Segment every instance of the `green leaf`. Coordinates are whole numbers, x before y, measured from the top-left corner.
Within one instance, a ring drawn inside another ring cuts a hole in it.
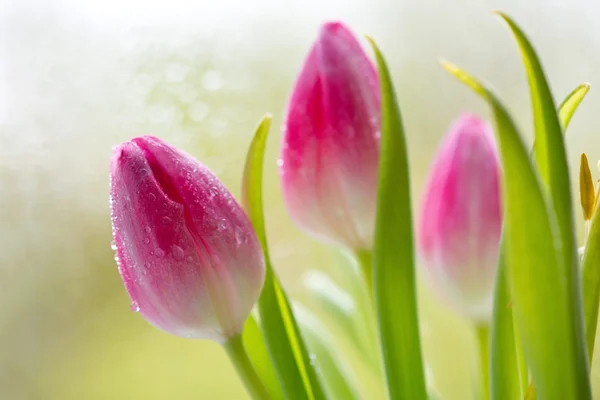
[[[311,364],[306,348],[288,301],[287,296],[281,287],[270,262],[265,230],[262,195],[262,174],[266,141],[271,119],[270,115],[266,115],[259,125],[249,149],[245,165],[243,184],[243,201],[244,207],[253,225],[264,252],[266,267],[266,274],[264,286],[258,302],[262,330],[267,347],[286,399],[301,400],[307,399],[318,400],[326,398],[314,368]]]
[[[259,324],[254,316],[251,314],[245,323],[243,334],[243,343],[254,367],[273,400],[277,400],[284,399],[283,392],[272,363]]]
[[[552,95],[539,60],[532,46],[520,28],[505,14],[497,13],[506,22],[514,35],[519,45],[526,70],[530,88],[536,139],[535,153],[538,170],[552,202],[558,225],[563,258],[564,277],[568,285],[569,296],[579,296],[578,277],[578,260],[575,239],[569,173],[563,135],[561,126]],[[580,303],[573,301],[573,313],[581,309]]]
[[[585,331],[580,282],[579,259],[574,228],[573,206],[571,197],[569,171],[562,127],[549,86],[539,59],[526,36],[513,20],[505,14],[497,13],[506,22],[518,43],[530,86],[536,142],[535,152],[538,170],[552,203],[555,214],[560,242],[559,247],[563,262],[559,266],[561,270],[563,287],[566,293],[566,304],[571,314],[571,322],[569,327],[573,332],[574,352],[580,372],[587,371],[588,367],[585,339]]]
[[[595,339],[597,328],[600,299],[600,213],[597,206],[591,221],[591,225],[585,247],[582,269],[583,298],[586,332],[587,352],[590,364],[591,364],[594,351]]]
[[[369,38],[373,47],[377,61],[380,84],[381,100],[381,134],[377,200],[377,209],[373,258],[374,295],[388,390],[390,399],[418,400],[427,398],[419,332],[417,309],[413,236],[408,161],[404,132],[399,108],[388,68],[382,54],[373,40]]]
[[[348,363],[341,354],[343,354],[336,345],[336,340],[327,329],[324,324],[319,321],[316,316],[300,304],[294,303],[293,309],[300,324],[301,330],[307,341],[308,346],[313,356],[313,361],[318,369],[323,379],[323,383],[329,398],[334,399],[352,400],[361,398],[355,385],[358,380],[350,371],[348,367]]]
[[[504,252],[504,246],[501,244],[495,287],[493,317],[491,335],[491,347],[490,354],[492,362],[490,366],[491,400],[517,399],[522,398],[518,363],[512,312],[510,305],[510,293],[507,280]]]
[[[564,131],[566,130],[576,110],[584,98],[590,90],[590,85],[587,83],[583,83],[573,90],[563,101],[559,107],[558,112],[559,118]]]
[[[506,263],[513,302],[513,310],[524,352],[529,365],[537,392],[543,399],[591,399],[587,360],[582,341],[577,331],[578,315],[573,313],[573,301],[571,289],[565,285],[564,259],[558,242],[559,232],[552,205],[547,203],[545,192],[542,188],[523,142],[511,118],[502,104],[491,92],[474,78],[454,65],[444,62],[444,67],[488,102],[493,112],[503,167],[503,200],[505,216],[504,239]]]

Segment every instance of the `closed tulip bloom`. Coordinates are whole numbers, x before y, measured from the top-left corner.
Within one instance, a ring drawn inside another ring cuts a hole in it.
[[[151,136],[142,136],[121,144],[114,149],[111,161],[111,206],[114,242],[119,271],[132,302],[132,309],[139,312],[151,324],[167,332],[182,337],[213,340],[221,343],[241,332],[244,323],[260,293],[264,278],[264,262],[262,250],[250,222],[237,202],[220,181],[199,161],[159,139]]]
[[[464,115],[453,124],[442,145],[432,168],[425,192],[422,205],[419,236],[419,244],[422,260],[428,276],[438,292],[460,311],[474,321],[485,321],[491,316],[494,281],[497,263],[502,222],[500,191],[500,168],[499,159],[492,132],[488,124],[474,116]]]
[[[284,132],[280,164],[281,181],[285,203],[292,218],[300,228],[321,240],[356,250],[370,249],[372,245],[374,225],[379,147],[380,113],[380,100],[376,70],[351,32],[343,24],[332,22],[324,24],[304,63],[291,96],[283,128]]]

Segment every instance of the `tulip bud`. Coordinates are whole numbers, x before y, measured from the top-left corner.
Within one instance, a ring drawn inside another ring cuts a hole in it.
[[[492,132],[488,124],[474,116],[464,114],[451,128],[438,153],[430,175],[422,205],[420,227],[418,242],[425,269],[434,287],[453,305],[473,320],[484,321],[490,317],[492,308],[494,280],[497,263],[502,222],[502,215],[499,183],[500,179],[500,168],[499,159]]]
[[[187,154],[152,136],[143,136],[121,144],[114,149],[111,161],[111,207],[114,242],[119,271],[132,302],[132,309],[139,312],[151,324],[174,335],[190,338],[207,339],[223,342],[241,332],[244,323],[259,295],[263,284],[265,267],[262,250],[251,224],[239,205],[221,182],[202,164]]]
[[[327,23],[322,26],[319,35],[305,61],[291,96],[284,125],[283,145],[280,162],[280,170],[284,200],[293,220],[306,232],[326,242],[336,243],[355,250],[369,250],[372,245],[374,226],[379,148],[380,102],[376,70],[351,32],[340,23]]]

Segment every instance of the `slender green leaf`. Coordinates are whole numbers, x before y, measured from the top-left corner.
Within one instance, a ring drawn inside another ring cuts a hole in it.
[[[243,185],[243,203],[256,232],[263,249],[266,265],[266,275],[263,290],[258,302],[262,330],[270,356],[282,386],[285,398],[302,400],[306,399],[317,400],[325,398],[321,385],[314,368],[310,363],[310,359],[285,293],[281,287],[271,265],[266,238],[264,222],[262,195],[262,173],[267,134],[270,126],[271,116],[265,116],[258,127],[248,152],[245,167]]]
[[[311,312],[300,304],[294,303],[293,309],[301,328],[303,334],[313,357],[313,361],[318,369],[329,398],[334,399],[352,400],[360,398],[358,390],[355,386],[358,380],[351,372],[348,366],[348,362],[344,359],[343,354],[336,345],[336,340],[321,321]]]
[[[590,364],[593,356],[598,319],[600,300],[600,213],[597,206],[591,221],[591,225],[585,247],[582,265],[583,270],[582,275],[584,309],[586,332],[587,351]]]
[[[379,74],[381,98],[381,142],[378,178],[377,206],[373,266],[374,295],[388,390],[390,399],[417,400],[427,398],[421,349],[417,310],[414,253],[408,160],[406,145],[399,107],[387,65],[375,42],[370,39],[376,56]]]
[[[536,146],[535,150],[537,166],[552,201],[559,233],[561,251],[563,259],[562,268],[563,286],[566,290],[566,301],[571,313],[571,322],[567,327],[573,331],[572,333],[579,372],[587,371],[588,367],[585,339],[585,331],[580,282],[579,260],[574,229],[574,221],[570,185],[569,171],[561,121],[560,121],[549,86],[539,59],[526,36],[513,20],[505,14],[497,13],[508,25],[518,43],[526,70],[530,88],[535,130]],[[563,104],[560,108],[566,116],[570,105],[574,110],[585,94],[584,90],[582,95],[575,95],[572,101],[567,100],[567,105]]]
[[[272,398],[274,400],[284,399],[282,389],[273,365],[270,358],[259,324],[254,316],[251,314],[245,323],[243,334],[243,344],[257,372]]]
[[[560,119],[563,130],[566,130],[576,110],[584,98],[590,90],[590,85],[587,83],[583,83],[573,90],[563,101],[558,109],[559,120]]]
[[[569,173],[567,159],[561,125],[552,95],[539,60],[533,48],[525,35],[512,19],[505,14],[497,13],[508,24],[519,45],[526,70],[530,88],[535,130],[536,147],[535,152],[538,170],[547,189],[554,208],[558,225],[563,258],[563,271],[567,289],[567,294],[571,299],[572,312],[580,318],[575,319],[575,325],[576,333],[582,337],[584,331],[581,313],[581,301],[579,284],[578,259],[576,242],[575,238]]]
[[[565,284],[564,262],[560,244],[555,241],[560,237],[552,205],[547,204],[545,195],[525,147],[511,118],[505,108],[493,94],[474,78],[454,65],[443,63],[446,69],[471,88],[488,102],[493,111],[503,168],[503,189],[505,212],[505,256],[517,327],[537,392],[545,399],[592,399],[585,351],[581,354],[582,344],[576,328],[578,316],[573,314],[571,291]]]
[[[507,280],[504,252],[504,246],[501,244],[495,288],[493,318],[491,336],[491,361],[490,366],[491,400],[517,399],[522,398],[520,384],[519,369],[515,339],[512,310],[509,305],[510,301],[510,293]]]

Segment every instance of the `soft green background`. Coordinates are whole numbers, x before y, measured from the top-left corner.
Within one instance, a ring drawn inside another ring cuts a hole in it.
[[[244,393],[223,352],[216,344],[175,338],[152,328],[131,310],[112,258],[108,204],[108,160],[112,145],[144,132],[158,135],[201,158],[238,196],[243,158],[255,124],[265,111],[273,112],[277,129],[296,73],[321,21],[342,18],[357,32],[374,35],[387,56],[397,86],[408,135],[416,210],[423,181],[437,142],[452,119],[464,111],[486,113],[485,105],[437,66],[441,55],[493,83],[526,133],[530,131],[529,97],[517,47],[510,34],[488,11],[499,7],[513,16],[531,37],[549,74],[556,97],[561,97],[582,81],[592,82],[592,90],[571,124],[568,142],[573,174],[580,153],[585,150],[592,161],[600,157],[596,111],[600,105],[594,84],[600,80],[600,8],[591,1],[368,0],[204,0],[36,1],[3,0],[0,7],[0,241],[0,399],[244,399]],[[419,285],[425,357],[436,387],[446,399],[472,399],[476,364],[474,334],[466,322]],[[339,264],[336,252],[298,233],[283,208],[276,173],[279,132],[275,128],[267,149],[266,214],[273,259],[286,288],[294,299],[307,300],[301,277],[307,268],[337,269]],[[357,370],[374,387],[376,381],[361,367]],[[600,390],[600,371],[594,367],[593,381]]]

